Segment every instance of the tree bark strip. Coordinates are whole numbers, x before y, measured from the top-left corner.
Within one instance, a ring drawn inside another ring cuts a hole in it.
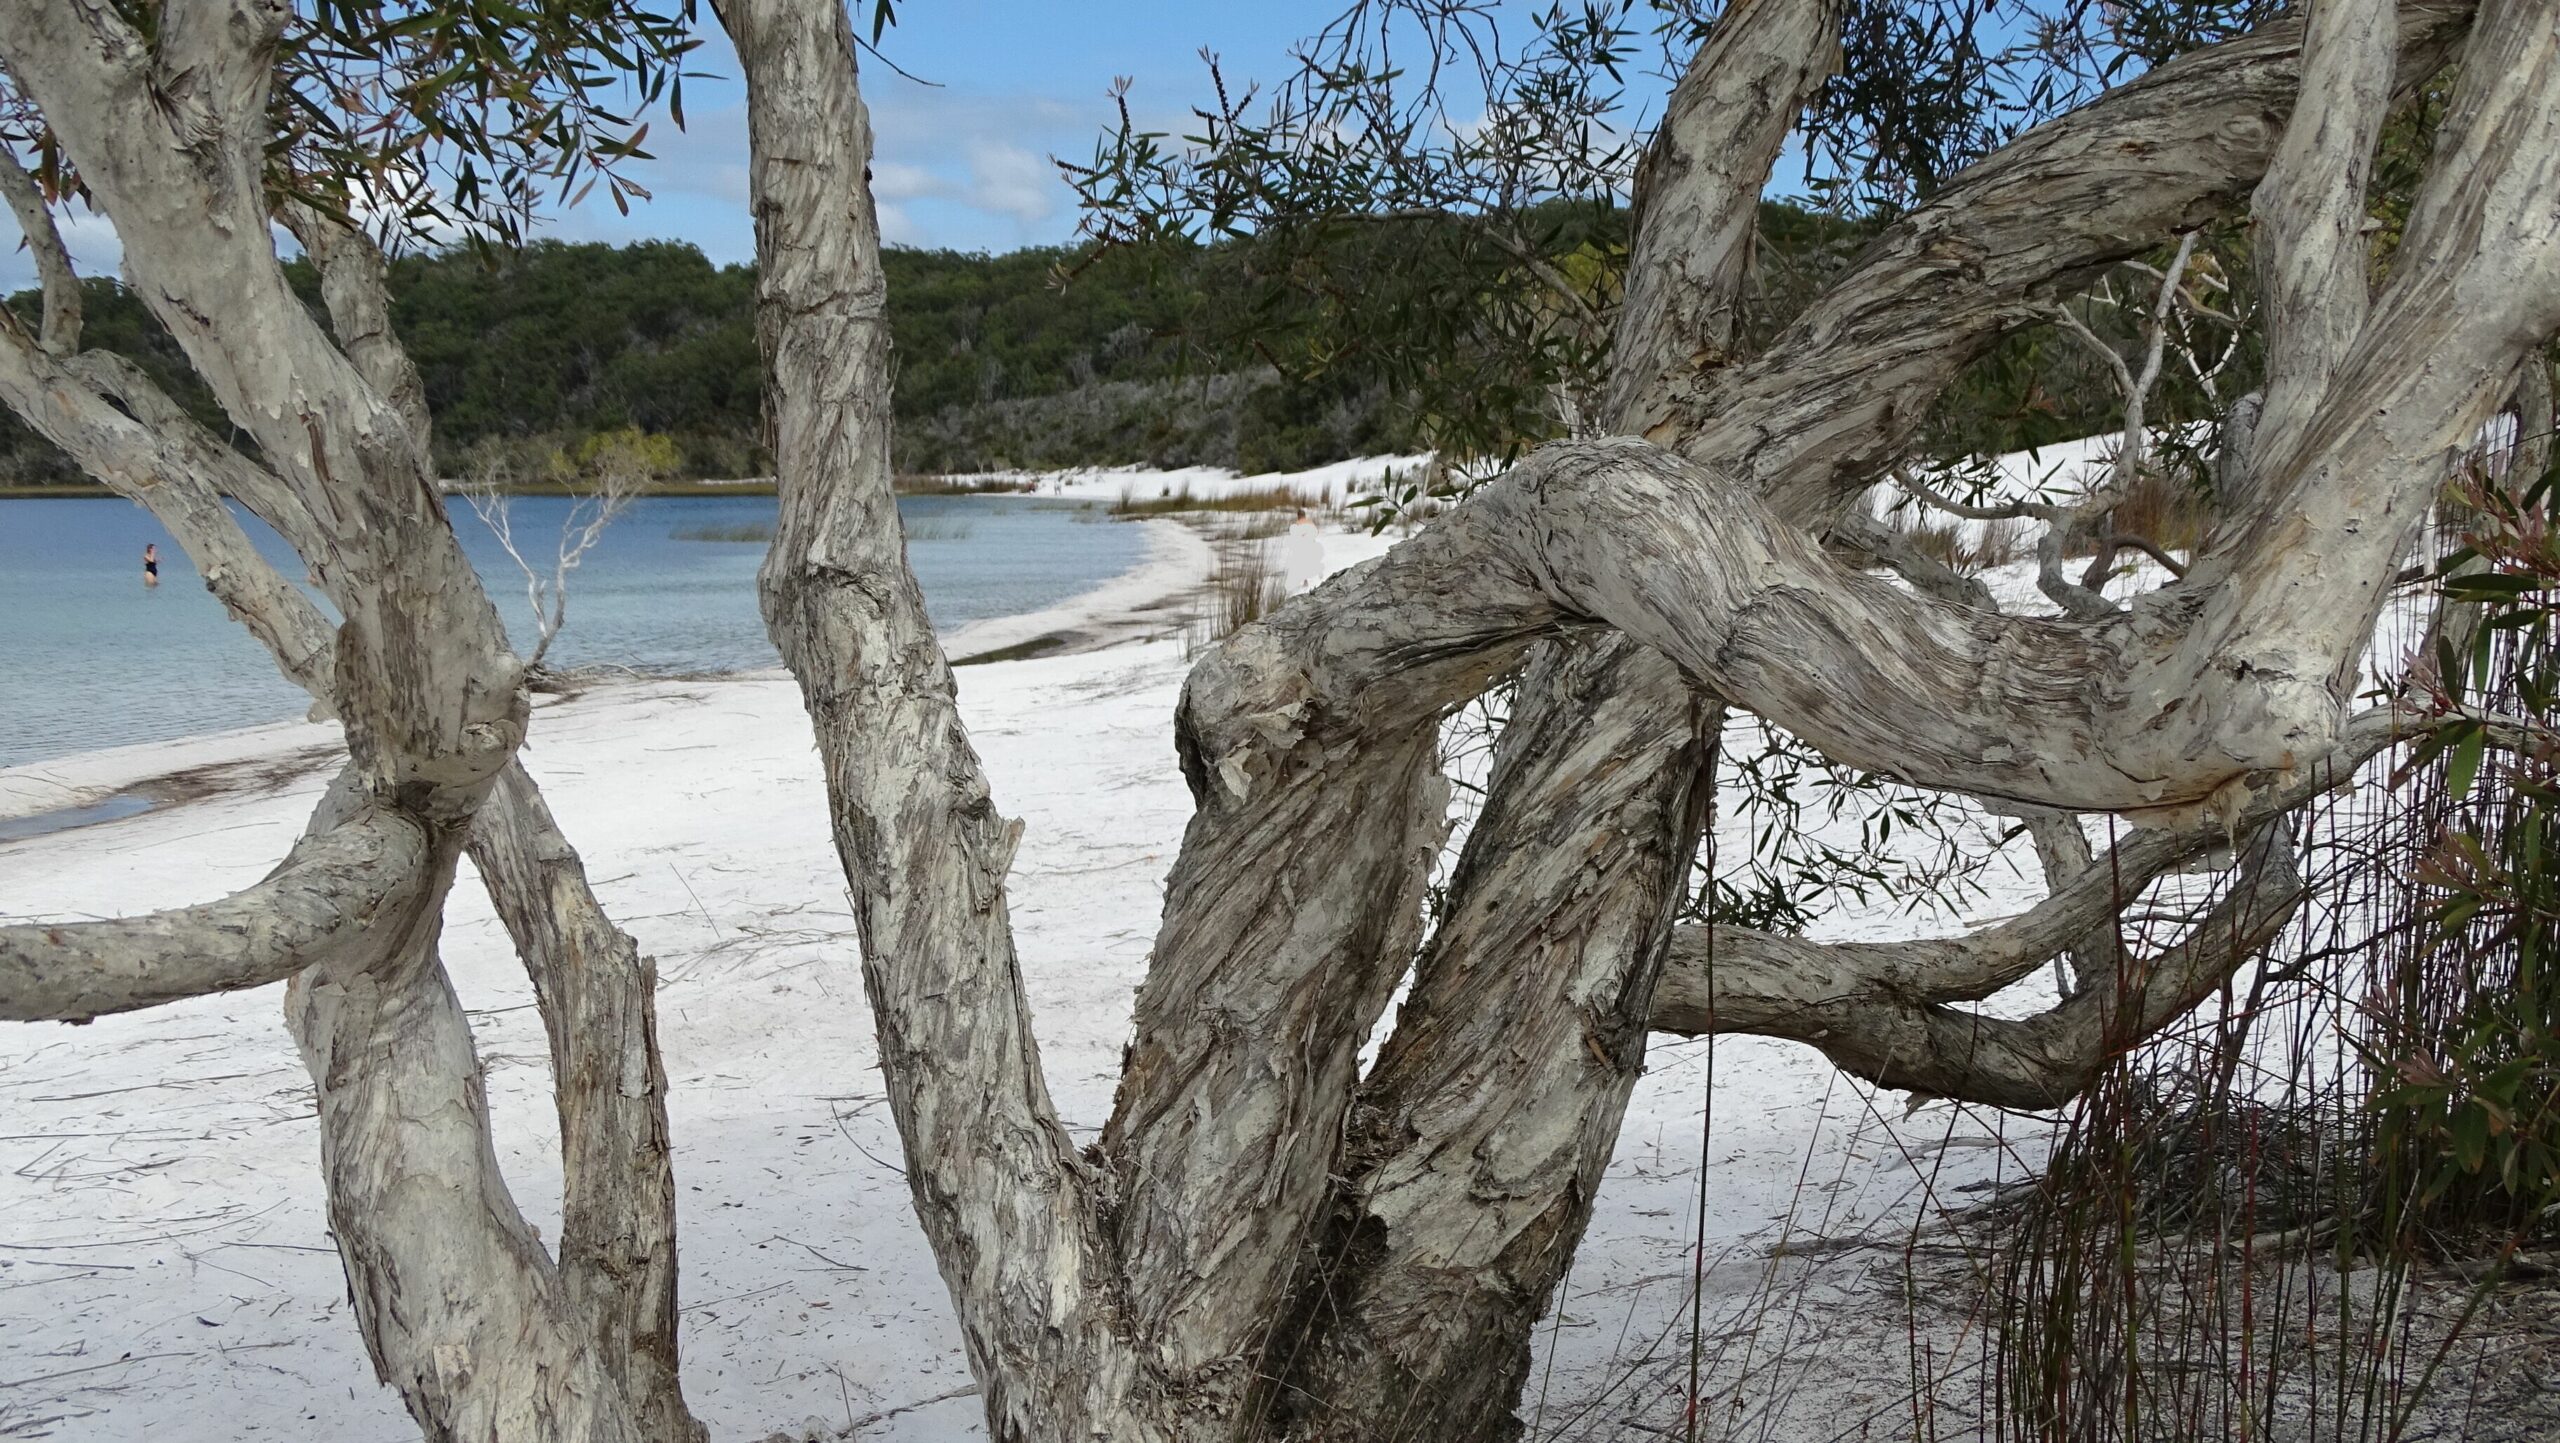
[[[1297,1367],[1284,1395],[1327,1436],[1356,1437],[1423,1415],[1453,1438],[1505,1437],[1529,1366],[1531,1331],[1578,1247],[1643,1060],[1653,987],[1711,798],[1712,749],[1725,709],[1689,687],[1669,660],[1619,634],[1536,647],[1497,747],[1487,800],[1449,887],[1449,908],[1419,963],[1395,1032],[1362,1087],[1341,1166],[1342,1201],[1306,1260],[1305,1337],[1289,1341]],[[1728,361],[1766,178],[1807,97],[1831,72],[1841,16],[1836,0],[1749,0],[1728,9],[1674,91],[1638,178],[1632,248],[1613,346],[1608,425],[1625,434],[1666,409],[1675,382]]]
[[[567,1310],[586,1327],[596,1355],[617,1374],[641,1437],[666,1443],[701,1443],[707,1432],[688,1410],[681,1388],[676,1199],[666,1104],[668,1083],[657,1040],[655,965],[600,907],[578,855],[557,825],[540,791],[519,762],[504,771],[472,826],[467,850],[532,980],[549,1044],[563,1165],[562,1218],[557,1263]]]
[[[1451,909],[1421,959],[1394,1032],[1362,1086],[1338,1169],[1346,1180],[1335,1219],[1307,1256],[1306,1340],[1292,1341],[1287,1410],[1310,1436],[1338,1439],[1407,1437],[1422,1418],[1435,1438],[1494,1439],[1517,1433],[1513,1411],[1530,1363],[1529,1334],[1579,1244],[1643,1060],[1654,985],[1707,800],[1710,703],[1691,699],[1676,730],[1643,732],[1658,697],[1685,691],[1670,663],[1650,649],[1615,639],[1543,648],[1526,676],[1500,746],[1485,808],[1450,884]]]
[[[1115,1328],[1116,1273],[1084,1160],[1059,1125],[1037,1062],[1003,892],[1019,826],[999,815],[955,707],[953,678],[905,561],[889,466],[889,340],[875,216],[867,183],[872,134],[857,86],[853,34],[836,0],[716,0],[747,83],[759,268],[758,314],[781,523],[760,580],[767,625],[803,692],[825,768],[835,841],[854,898],[864,980],[913,1200],[954,1302],[993,1438],[1174,1438],[1157,1398],[1142,1395],[1142,1356]]]
[[[426,838],[425,884],[413,907],[373,925],[365,949],[329,958],[296,979],[286,1009],[319,1093],[324,1178],[359,1323],[381,1377],[397,1386],[429,1438],[620,1441],[638,1436],[615,1379],[563,1305],[559,1280],[498,1177],[470,1034],[435,953],[441,907],[469,823],[520,743],[526,712],[520,666],[451,531],[409,426],[319,330],[288,286],[273,250],[264,185],[268,92],[286,8],[269,0],[171,0],[148,41],[108,9],[52,0],[0,9],[0,53],[117,227],[135,288],[284,481],[310,526],[304,553],[342,614],[331,689],[345,722],[353,767],[314,817],[315,834],[371,807],[415,826]]]

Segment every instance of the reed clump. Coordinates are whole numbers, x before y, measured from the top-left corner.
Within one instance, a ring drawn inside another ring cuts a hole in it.
[[[1141,496],[1135,489],[1124,490],[1111,507],[1112,514],[1124,517],[1143,517],[1189,512],[1253,512],[1292,510],[1308,505],[1307,499],[1285,484],[1250,488],[1213,495],[1196,494],[1186,485],[1162,488],[1153,496]]]

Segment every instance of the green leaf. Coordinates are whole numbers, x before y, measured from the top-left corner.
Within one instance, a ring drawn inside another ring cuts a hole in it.
[[[2473,722],[2467,725],[2459,741],[2454,744],[2447,762],[2446,783],[2447,795],[2450,800],[2459,801],[2468,795],[2477,776],[2484,758],[2487,738],[2485,727]]]

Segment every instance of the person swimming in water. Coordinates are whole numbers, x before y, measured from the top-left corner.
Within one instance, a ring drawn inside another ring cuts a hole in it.
[[[143,555],[143,575],[146,588],[155,588],[159,583],[159,564],[157,554],[156,543],[147,543]]]

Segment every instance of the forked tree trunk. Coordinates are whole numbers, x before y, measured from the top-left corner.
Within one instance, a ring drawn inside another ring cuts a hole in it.
[[[824,763],[836,845],[853,895],[863,976],[914,1205],[953,1298],[994,1439],[1177,1438],[1162,1399],[1145,1388],[1141,1352],[1113,1329],[1114,1271],[1085,1161],[1056,1119],[1039,1066],[1007,918],[1004,885],[1019,833],[997,810],[957,713],[952,676],[905,561],[889,468],[889,333],[868,172],[872,136],[855,80],[854,37],[838,0],[715,0],[747,84],[759,268],[757,304],[781,522],[760,579],[767,626],[801,686]]]
[[[1322,1439],[1411,1438],[1420,1419],[1434,1438],[1501,1439],[1515,1431],[1514,1405],[1529,1371],[1531,1331],[1579,1244],[1644,1057],[1654,985],[1708,796],[1711,706],[1694,700],[1673,713],[1682,724],[1651,735],[1634,730],[1665,690],[1686,697],[1672,666],[1652,650],[1615,640],[1545,648],[1526,672],[1489,780],[1487,804],[1449,885],[1453,906],[1421,958],[1393,1034],[1361,1087],[1336,1170],[1344,1196],[1306,1254],[1302,1328],[1271,1353],[1282,1415]]]
[[[817,723],[912,1183],[1002,1435],[1258,1436],[1277,1427],[1363,1437],[1427,1407],[1437,1427],[1501,1433],[1519,1373],[1519,1337],[1579,1230],[1627,1085],[1695,806],[1697,727],[1623,722],[1614,707],[1671,704],[1668,666],[1853,760],[1929,784],[2049,807],[2158,808],[2280,794],[2344,727],[2324,679],[2335,646],[2242,675],[2218,659],[2302,612],[2247,586],[2180,594],[2128,619],[2029,622],[1843,575],[1808,532],[1901,448],[1929,399],[1971,358],[2078,279],[2226,206],[2263,174],[2301,71],[2286,26],[2178,63],[2012,148],[1898,226],[1764,358],[1702,373],[1647,356],[1630,425],[1709,463],[1693,467],[1635,440],[1550,447],[1412,541],[1234,637],[1194,669],[1176,732],[1196,799],[1114,1113],[1090,1167],[1060,1143],[1023,1012],[1000,888],[1013,837],[991,806],[897,545],[887,460],[886,348],[849,34],[833,5],[742,0],[723,9],[747,70],[755,140],[763,322],[786,518],[766,574],[767,613]],[[1595,837],[1615,847],[1596,868],[1488,847],[1460,887],[1517,868],[1534,921],[1469,922],[1426,959],[1414,1006],[1342,1151],[1360,1046],[1406,962],[1441,796],[1428,764],[1431,729],[1538,642],[1610,626],[1659,651],[1589,652],[1528,703],[1528,716],[1603,715],[1595,731],[1536,722],[1515,740],[1486,813],[1494,836]],[[2388,426],[2332,430],[2281,466],[2294,494],[2353,472],[2386,497],[2431,484],[2413,440],[2451,434],[2514,343],[2409,313],[2357,355],[2442,336],[2462,364],[2389,374]],[[2483,265],[2439,250],[2418,284],[2547,275],[2560,261],[2545,245]],[[2550,88],[2527,66],[2504,66],[2480,124],[2514,125]],[[2446,212],[2515,218],[2546,182],[2519,171],[2510,186],[2441,197]],[[2161,1008],[2237,960],[2228,947],[2161,959]],[[2459,7],[2411,8],[2399,37],[2430,65],[2462,24]],[[1484,1250],[1457,1243],[1432,1198],[1498,1222]],[[2156,1020],[2082,1006],[2046,1030],[2075,1037],[2085,1012],[2108,1038]],[[1603,1059],[1595,1077],[1543,1095],[1578,1047]],[[2281,888],[2231,929],[2248,935],[2290,912]],[[1292,1375],[1269,1377],[1279,1338],[1315,1345]],[[1357,1173],[1342,1209],[1323,1176]],[[1530,1103],[1506,1119],[1480,1097]]]
[[[416,393],[381,308],[378,258],[311,235],[354,360],[329,340],[287,286],[269,234],[265,179],[269,86],[285,9],[261,0],[171,0],[147,38],[114,14],[57,2],[0,11],[0,53],[119,230],[137,287],[274,474],[202,435],[128,367],[0,343],[0,385],[14,406],[127,493],[159,506],[200,553],[215,592],[273,648],[286,671],[344,718],[352,764],[322,803],[296,856],[265,888],[292,887],[297,911],[261,921],[259,893],[141,920],[0,930],[0,965],[42,977],[47,962],[89,948],[89,978],[131,977],[113,1006],[142,1005],[176,976],[197,992],[294,976],[287,1012],[319,1095],[322,1171],[358,1321],[380,1377],[397,1388],[429,1439],[682,1440],[694,1433],[672,1388],[672,1208],[589,1163],[661,1120],[644,993],[608,998],[615,960],[601,915],[555,917],[601,954],[543,997],[577,994],[564,1082],[580,1086],[585,1039],[639,1047],[610,1077],[624,1129],[600,1138],[580,1115],[571,1187],[614,1204],[568,1211],[604,1232],[659,1236],[651,1256],[604,1239],[570,1271],[589,1285],[573,1296],[508,1194],[492,1154],[479,1060],[436,951],[443,902],[477,814],[504,777],[520,785],[510,818],[543,824],[502,838],[491,870],[543,878],[550,910],[585,896],[583,879],[512,761],[527,715],[519,667],[437,501]],[[331,638],[306,601],[246,547],[212,489],[216,477],[292,540],[345,618]],[[643,1308],[603,1317],[637,1282]],[[333,866],[346,875],[335,888],[308,886]]]
[[[293,979],[286,1010],[318,1094],[329,1212],[352,1298],[378,1377],[398,1389],[430,1443],[510,1439],[590,1443],[637,1443],[647,1439],[561,1286],[551,1262],[503,1184],[491,1146],[484,1080],[466,1019],[437,956],[444,888],[419,913],[376,921],[379,940],[369,954],[313,969]],[[457,828],[435,838],[434,874],[449,881],[463,841]]]
[[[1426,1417],[1455,1438],[1505,1437],[1530,1364],[1532,1331],[1582,1238],[1645,1054],[1655,984],[1711,800],[1714,746],[1726,713],[1663,657],[1618,634],[1549,644],[1532,653],[1496,749],[1487,798],[1449,885],[1449,903],[1352,1117],[1335,1217],[1305,1260],[1304,1336],[1291,1335],[1266,1368],[1288,1378],[1281,1396],[1326,1437],[1395,1436],[1404,1421]],[[1729,8],[1674,92],[1639,175],[1628,275],[1608,380],[1610,430],[1637,432],[1682,376],[1729,361],[1766,177],[1807,96],[1828,75],[1841,16],[1837,0],[1746,0]]]
[[[1019,827],[996,811],[902,549],[889,467],[889,340],[852,32],[839,0],[719,0],[748,81],[764,346],[782,522],[762,579],[766,617],[812,714],[910,1185],[1000,1439],[1343,1437],[1507,1435],[1533,1320],[1586,1223],[1649,1025],[1813,1036],[1852,1071],[1962,1096],[2043,1101],[2204,996],[2297,901],[2280,837],[2260,838],[2234,891],[2197,935],[2041,1016],[1998,1025],[1959,1009],[2087,936],[2116,901],[2101,888],[2294,807],[2395,719],[2347,718],[2339,683],[2448,453],[2560,322],[2560,42],[2538,2],[2492,0],[2390,284],[2353,328],[2280,323],[2309,414],[2273,416],[2252,461],[2262,505],[2190,578],[2121,616],[2030,622],[1844,571],[1819,534],[1964,364],[2083,276],[2262,191],[2272,262],[2311,316],[2348,281],[2337,236],[2356,187],[2303,181],[2371,133],[2379,44],[2399,44],[2403,80],[2433,69],[2465,22],[2462,5],[2325,5],[2307,62],[2288,23],[2186,59],[2019,141],[1907,216],[1760,358],[1725,356],[1738,223],[1838,14],[1824,0],[1746,0],[1679,91],[1651,177],[1613,391],[1625,437],[1547,448],[1416,537],[1229,639],[1193,671],[1176,735],[1195,800],[1114,1113],[1090,1154],[1067,1139],[1042,1080],[1004,902]],[[169,0],[149,41],[104,10],[57,0],[0,10],[0,47],[121,229],[143,292],[265,458],[238,481],[306,554],[347,619],[326,651],[254,571],[229,596],[346,717],[354,763],[266,890],[152,918],[0,929],[0,1009],[74,1017],[297,971],[290,1011],[319,1093],[330,1203],[367,1347],[432,1439],[680,1440],[692,1432],[674,1389],[671,1212],[645,963],[603,916],[512,756],[526,720],[519,674],[435,500],[413,376],[384,327],[376,258],[315,230],[337,345],[281,284],[261,186],[267,79],[285,11],[267,0]],[[2209,812],[2125,846],[1996,933],[1870,949],[1670,926],[1706,788],[1708,720],[1726,697],[1871,768],[2028,806]],[[442,901],[477,815],[482,867],[535,974],[561,1084],[570,1236],[555,1268],[497,1176],[476,1055],[435,950]],[[1442,933],[1422,955],[1410,1008],[1369,1079],[1357,1055],[1417,951],[1420,887],[1445,826],[1435,727],[1542,645]],[[39,347],[0,344],[0,380],[141,485],[222,451]],[[2280,137],[2303,75],[2336,78],[2317,136]]]

